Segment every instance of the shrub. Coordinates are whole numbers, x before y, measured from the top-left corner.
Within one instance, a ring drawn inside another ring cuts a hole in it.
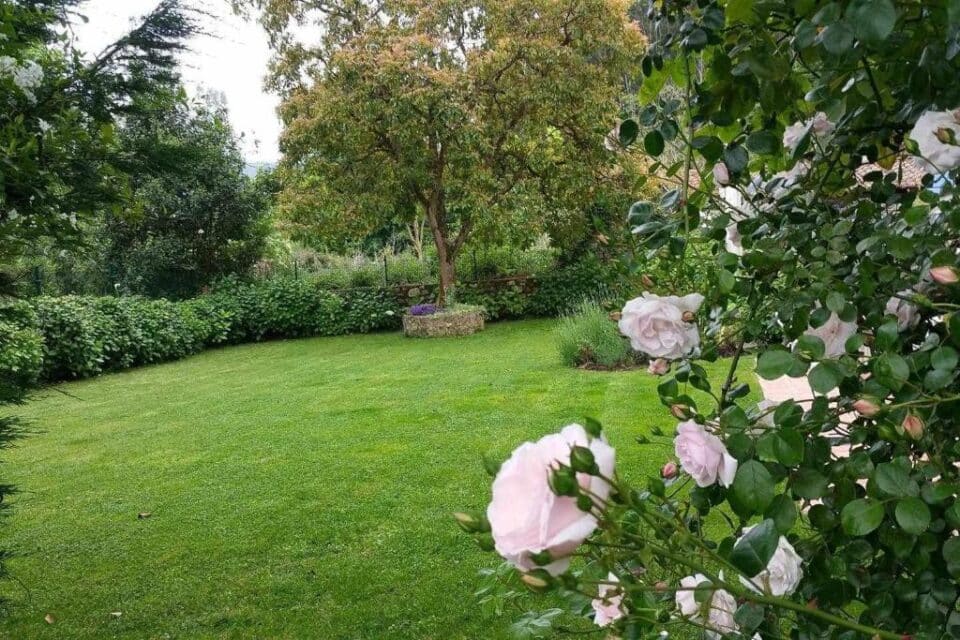
[[[597,302],[587,301],[581,303],[574,313],[564,316],[557,331],[557,346],[562,363],[567,366],[597,365],[610,368],[625,364],[632,360],[633,356],[629,345],[605,310]]]
[[[533,316],[554,317],[574,312],[580,301],[587,299],[604,303],[611,300],[622,301],[623,296],[617,275],[613,273],[596,259],[587,259],[582,261],[570,264],[539,276],[536,289],[529,301],[526,313]]]
[[[33,325],[34,318],[32,313],[26,313],[26,319],[21,315],[22,309],[8,315],[0,311],[0,403],[19,402],[23,400],[28,389],[36,385],[41,372],[43,360],[43,346],[42,337]]]
[[[103,347],[94,314],[82,298],[73,295],[54,298],[44,297],[33,300],[39,330],[43,338],[43,378],[50,380],[94,376],[102,371]]]

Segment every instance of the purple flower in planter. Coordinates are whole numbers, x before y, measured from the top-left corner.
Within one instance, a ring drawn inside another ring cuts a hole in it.
[[[432,315],[436,313],[438,309],[437,305],[433,304],[419,304],[410,307],[409,312],[411,316],[421,316]]]

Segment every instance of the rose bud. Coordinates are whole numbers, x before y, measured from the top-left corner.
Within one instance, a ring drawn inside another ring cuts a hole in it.
[[[490,532],[489,522],[482,516],[474,514],[462,512],[456,512],[453,516],[462,530],[467,533],[475,533]]]
[[[696,315],[691,311],[685,311],[682,315],[683,322],[690,323],[694,322]]]
[[[591,474],[599,471],[595,459],[593,452],[588,448],[581,446],[574,446],[571,451],[570,462],[570,466],[574,471]]]
[[[924,422],[918,416],[911,414],[907,414],[903,421],[902,426],[905,432],[914,440],[918,440],[923,436],[924,428]]]
[[[672,461],[664,464],[661,470],[661,477],[665,479],[671,479],[675,478],[678,474],[678,468],[676,464]]]
[[[940,127],[935,132],[935,137],[943,144],[956,144],[955,133],[951,128],[945,127]]]
[[[853,407],[856,412],[865,417],[872,417],[876,415],[880,412],[880,407],[874,402],[865,398],[861,398],[853,402]]]
[[[543,593],[549,591],[552,587],[554,582],[552,576],[543,569],[538,569],[521,575],[521,581],[532,591],[536,593]]]
[[[960,278],[957,273],[952,267],[945,266],[930,268],[930,277],[936,282],[940,284],[955,284]]]
[[[670,362],[663,358],[659,358],[650,362],[648,368],[648,372],[654,375],[661,376],[669,372],[671,367]]]
[[[724,186],[729,184],[730,180],[730,176],[728,168],[723,162],[716,163],[713,168],[713,173],[715,181],[718,185]]]
[[[643,286],[649,289],[654,289],[655,283],[649,275],[643,274],[641,277],[641,282]]]
[[[689,418],[690,412],[689,408],[685,405],[677,404],[672,405],[670,410],[672,415],[679,420],[683,420]]]

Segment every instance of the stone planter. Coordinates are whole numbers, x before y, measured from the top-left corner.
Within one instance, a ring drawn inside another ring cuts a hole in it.
[[[484,329],[484,319],[482,311],[439,313],[431,315],[415,316],[407,314],[403,318],[404,335],[408,337],[432,337],[463,336],[470,335]]]

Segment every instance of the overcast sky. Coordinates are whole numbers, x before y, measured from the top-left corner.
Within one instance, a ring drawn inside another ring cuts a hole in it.
[[[182,59],[182,72],[185,82],[193,94],[200,87],[221,91],[225,95],[234,129],[244,135],[243,150],[248,162],[274,162],[279,158],[278,141],[281,127],[276,112],[279,98],[263,90],[263,80],[271,54],[265,34],[255,22],[247,22],[230,11],[227,0],[190,0],[196,6],[200,6],[215,17],[203,20],[203,29],[210,34],[194,37],[189,44],[191,50]],[[98,52],[125,32],[131,19],[149,12],[158,0],[89,0],[80,7],[90,22],[73,25],[80,49],[90,52]]]

